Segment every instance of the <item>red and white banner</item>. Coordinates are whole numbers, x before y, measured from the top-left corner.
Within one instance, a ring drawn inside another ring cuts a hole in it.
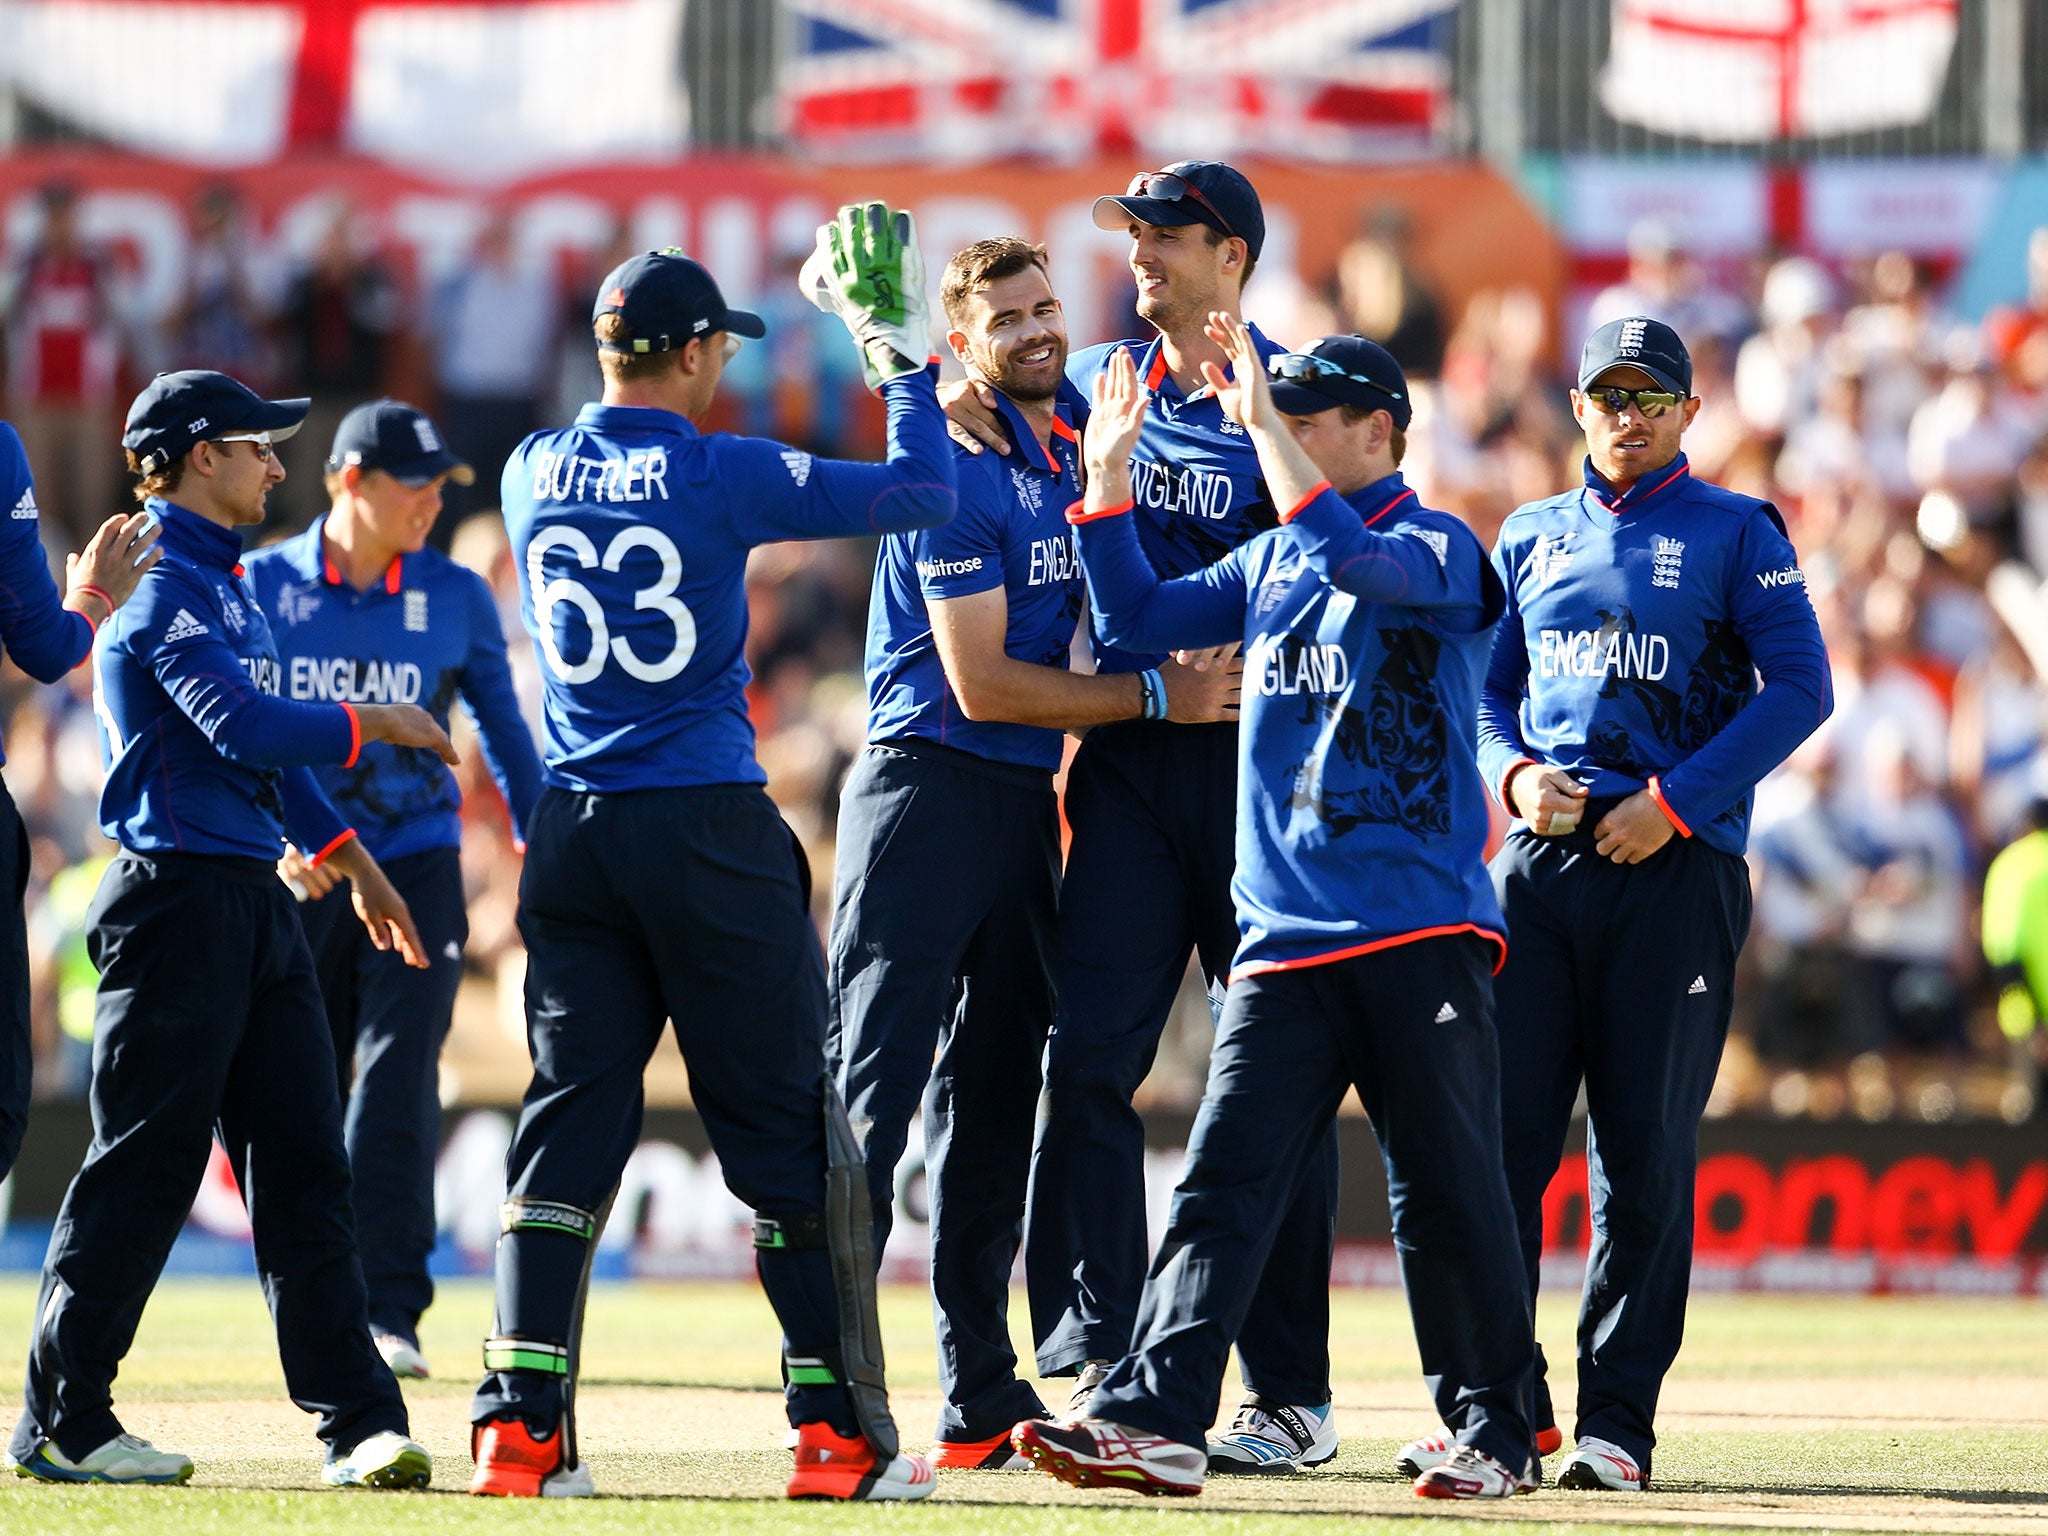
[[[674,154],[684,146],[688,119],[681,81],[680,32],[684,0],[508,0],[486,3],[410,0],[0,0],[0,81],[43,109],[92,134],[146,153],[216,167],[252,166],[300,149],[351,150],[450,179],[493,182],[599,160]]]
[[[1956,0],[1615,0],[1610,57],[1601,81],[1601,100],[1613,117],[1662,132],[1717,141],[1759,141],[1843,133],[1920,123],[1931,115],[1940,95],[1957,34]]]

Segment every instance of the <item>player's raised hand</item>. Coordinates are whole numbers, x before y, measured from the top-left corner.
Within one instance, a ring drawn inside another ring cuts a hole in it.
[[[1115,349],[1093,385],[1093,408],[1084,433],[1083,454],[1087,477],[1086,505],[1092,510],[1100,510],[1126,503],[1132,496],[1128,461],[1137,444],[1151,395],[1142,385],[1128,348]]]
[[[401,746],[424,748],[434,751],[449,766],[459,765],[460,757],[447,734],[428,712],[416,705],[398,704],[394,705],[357,705],[356,710],[363,741],[368,742],[379,741]]]
[[[1278,425],[1277,412],[1273,406],[1264,363],[1259,356],[1250,331],[1237,317],[1217,310],[1212,312],[1204,328],[1208,337],[1222,347],[1230,361],[1230,377],[1211,359],[1199,364],[1205,381],[1213,391],[1227,416],[1247,428]]]
[[[131,596],[142,575],[160,560],[162,551],[156,546],[161,527],[153,514],[142,512],[108,518],[94,533],[83,551],[66,556],[67,606],[87,611],[81,604],[101,603],[114,610]],[[111,612],[91,615],[98,621],[111,617]]]
[[[864,377],[870,388],[924,369],[931,355],[929,310],[923,260],[911,214],[877,202],[843,206],[833,221],[819,227],[815,249],[799,273],[799,289],[817,308],[837,315],[861,348]]]

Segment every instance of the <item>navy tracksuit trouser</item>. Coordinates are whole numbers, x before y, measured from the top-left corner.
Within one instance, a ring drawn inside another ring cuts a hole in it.
[[[1071,840],[1061,906],[1057,1013],[1046,1056],[1046,1113],[1034,1155],[1025,1238],[1026,1272],[1040,1375],[1075,1374],[1088,1359],[1120,1359],[1129,1349],[1147,1262],[1143,1123],[1131,1101],[1149,1071],[1192,948],[1218,993],[1239,937],[1228,886],[1235,866],[1237,726],[1128,722],[1090,730],[1069,770],[1065,804]],[[1329,1281],[1335,1234],[1338,1155],[1333,1121],[1317,1156],[1305,1164],[1237,1343],[1246,1388],[1275,1404],[1319,1406],[1329,1401]]]
[[[841,797],[834,920],[829,959],[832,1023],[828,1052],[866,1152],[879,1258],[891,1226],[894,1179],[921,1096],[930,1215],[932,1282],[942,1403],[937,1434],[943,1442],[983,1441],[1045,1411],[1034,1389],[1018,1380],[1008,1321],[1008,1287],[1020,1240],[1044,1045],[1053,1010],[1051,977],[1060,876],[1057,813],[1050,774],[920,742],[871,744],[854,767]]]
[[[1675,838],[1641,864],[1617,865],[1594,852],[1595,828],[1613,801],[1590,803],[1574,833],[1556,838],[1518,830],[1495,857],[1491,869],[1512,942],[1498,982],[1505,1160],[1532,1300],[1540,1274],[1543,1193],[1555,1174],[1581,1082],[1586,1091],[1592,1239],[1579,1317],[1576,1434],[1616,1443],[1649,1472],[1657,1394],[1681,1344],[1692,1260],[1698,1125],[1717,1072],[1732,1010],[1735,963],[1750,924],[1751,894],[1745,862],[1693,838]],[[1538,1427],[1556,1422],[1539,1349],[1536,1410]]]
[[[394,858],[382,866],[408,906],[431,965],[423,971],[407,965],[395,951],[378,951],[357,919],[344,886],[298,908],[316,964],[345,1099],[344,1135],[351,1168],[357,1237],[368,1291],[371,1329],[417,1342],[417,1326],[434,1295],[427,1264],[435,1242],[434,1173],[440,1138],[438,1066],[462,973],[462,950],[468,931],[459,849],[449,846]]]
[[[507,1157],[508,1193],[598,1213],[610,1199],[642,1129],[644,1068],[672,1023],[711,1147],[732,1194],[765,1218],[817,1217],[826,1206],[825,995],[822,954],[809,914],[809,880],[802,850],[760,785],[735,784],[594,794],[545,789],[530,820],[520,896],[520,925],[528,953],[525,999],[534,1072]],[[590,1243],[564,1231],[524,1229],[500,1237],[496,1268],[497,1335],[567,1347],[574,1338]],[[841,1340],[831,1255],[821,1247],[762,1247],[755,1253],[760,1280],[784,1330],[787,1356],[832,1356]],[[507,1368],[487,1373],[473,1400],[472,1419],[522,1417],[543,1437],[553,1431],[563,1404],[560,1376]],[[830,1422],[841,1435],[858,1433],[844,1385],[791,1382],[785,1389],[790,1423]]]
[[[111,1383],[202,1180],[216,1133],[227,1150],[250,1215],[257,1270],[272,1310],[287,1388],[296,1405],[315,1414],[331,1460],[377,1432],[408,1430],[397,1384],[373,1347],[354,1232],[333,1052],[311,957],[289,893],[267,862],[229,857],[123,852],[108,867],[89,914],[88,949],[100,973],[90,1094],[94,1137],[61,1207],[45,1262],[27,1371],[25,1409],[9,1448],[23,1462],[44,1438],[76,1461],[122,1431],[111,1402]]]
[[[1395,1239],[1426,1380],[1443,1421],[1464,1440],[1518,1470],[1534,1453],[1529,1407],[1534,1368],[1532,1317],[1499,1150],[1500,1075],[1492,1017],[1494,944],[1463,934],[1421,939],[1339,961],[1241,978],[1230,987],[1203,1098],[1162,1245],[1144,1289],[1133,1347],[1094,1397],[1089,1413],[1198,1446],[1215,1417],[1225,1365],[1303,1167],[1315,1160],[1345,1094],[1355,1085],[1383,1149]]]
[[[30,848],[26,831],[5,782],[0,782],[0,904],[0,986],[0,1179],[5,1179],[18,1155],[25,1132],[32,1087],[33,1058],[29,964],[23,903],[30,870]]]

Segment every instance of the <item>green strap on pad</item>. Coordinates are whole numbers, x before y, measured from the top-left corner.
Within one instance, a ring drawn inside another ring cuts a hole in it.
[[[483,1350],[485,1371],[524,1370],[565,1377],[570,1373],[569,1347],[557,1343],[500,1336],[485,1339]]]
[[[524,1197],[510,1197],[501,1205],[501,1233],[508,1234],[517,1231],[555,1231],[590,1242],[596,1238],[599,1218],[592,1213],[559,1201],[540,1200]]]
[[[829,1230],[825,1214],[821,1211],[789,1214],[777,1217],[756,1216],[753,1228],[753,1242],[756,1249],[797,1251],[826,1249],[829,1245]]]

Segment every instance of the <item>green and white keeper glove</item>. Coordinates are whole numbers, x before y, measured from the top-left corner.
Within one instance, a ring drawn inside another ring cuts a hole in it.
[[[797,278],[801,292],[816,308],[838,315],[861,349],[864,380],[873,391],[889,380],[922,371],[930,358],[930,322],[924,265],[911,214],[876,203],[843,206],[834,220],[818,229],[816,247]]]

